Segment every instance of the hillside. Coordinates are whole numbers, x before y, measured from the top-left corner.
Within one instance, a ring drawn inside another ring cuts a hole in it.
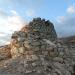
[[[60,39],[63,43],[68,44],[73,44],[74,43],[75,45],[75,36],[67,36],[69,37],[59,38],[59,41]]]

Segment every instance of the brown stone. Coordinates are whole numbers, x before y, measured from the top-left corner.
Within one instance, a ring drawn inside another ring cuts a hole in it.
[[[11,50],[10,45],[5,45],[7,46],[0,47],[0,60],[11,58]]]

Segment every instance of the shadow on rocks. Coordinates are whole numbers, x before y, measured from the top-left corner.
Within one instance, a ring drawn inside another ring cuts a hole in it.
[[[73,71],[72,75],[75,75],[75,64],[73,67]]]

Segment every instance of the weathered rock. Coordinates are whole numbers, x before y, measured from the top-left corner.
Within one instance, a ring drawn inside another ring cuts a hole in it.
[[[74,68],[73,71],[72,70],[72,68],[75,63],[75,56],[74,58],[75,54],[74,51],[75,49],[72,49],[75,47],[73,46],[70,47],[62,43],[57,41],[57,35],[54,28],[53,24],[49,21],[45,21],[44,19],[38,18],[34,18],[32,22],[31,22],[20,30],[21,31],[17,31],[12,34],[11,41],[10,45],[10,50],[3,50],[6,53],[6,51],[11,50],[12,51],[6,54],[3,54],[4,55],[2,58],[2,55],[0,57],[1,58],[3,59],[9,56],[6,55],[11,55],[13,59],[8,60],[6,61],[1,65],[0,63],[0,70],[0,71],[4,71],[10,73],[12,73],[14,75],[16,73],[20,75],[49,75],[71,75],[72,72],[73,72],[74,75]],[[73,59],[71,58],[74,57]],[[0,50],[2,51],[2,49]],[[2,68],[1,66],[2,66],[3,66]]]
[[[22,50],[22,48],[21,51],[23,51],[24,54],[25,51],[24,50],[39,50],[37,49],[42,50],[46,49],[44,50],[46,50],[50,47],[47,47],[48,44],[44,41],[42,40],[45,39],[46,39],[50,41],[53,41],[57,39],[57,37],[53,24],[49,21],[42,20],[41,18],[34,18],[32,22],[31,22],[26,26],[21,29],[22,30],[18,32],[14,32],[12,35],[12,39],[11,46],[12,48],[13,46],[18,48],[16,49],[14,51],[14,48],[11,49],[11,54],[13,54],[12,51],[12,50],[17,53],[14,54],[19,54],[16,52],[20,52],[20,48],[19,48],[20,47],[23,48],[21,47],[26,47]],[[11,55],[13,56],[15,55]],[[18,51],[15,51],[16,50]]]
[[[10,49],[11,51],[10,45],[7,45],[0,47],[0,60],[11,58],[11,54],[10,51],[11,53]]]
[[[53,60],[57,62],[63,63],[63,58],[57,57],[56,56]]]

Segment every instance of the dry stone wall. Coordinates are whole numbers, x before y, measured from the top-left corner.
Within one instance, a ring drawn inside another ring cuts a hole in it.
[[[60,44],[60,43],[57,42],[57,35],[54,28],[53,24],[49,21],[44,21],[46,20],[40,18],[36,18],[32,20],[29,24],[22,28],[19,32],[15,32],[12,34],[11,47],[11,54],[13,59],[17,58],[17,60],[14,60],[18,62],[17,66],[15,66],[17,69],[14,68],[13,64],[10,64],[8,68],[10,69],[10,65],[11,66],[15,69],[16,73],[17,71],[21,73],[21,72],[26,74],[30,74],[35,73],[38,75],[42,73],[46,75],[71,75],[72,71],[72,63],[73,63],[71,59],[70,54],[68,50],[68,47]],[[21,67],[21,62],[24,65],[22,66]],[[14,64],[16,63],[15,61]]]
[[[46,39],[50,41],[53,41],[57,39],[57,36],[53,25],[50,21],[46,21],[43,19],[39,18],[35,18],[35,20],[34,18],[32,22],[31,22],[26,26],[21,29],[22,30],[18,32],[14,32],[12,36],[12,40],[11,45],[12,49],[11,50],[11,54],[14,56],[19,55],[21,53],[25,54],[27,50],[28,52],[31,51],[30,53],[34,54],[35,53],[39,54],[40,52],[42,56],[42,53],[46,53],[45,52],[48,54],[49,49],[50,45],[47,44],[46,41],[43,40]]]
[[[16,74],[15,73],[22,75],[22,74],[25,75],[71,75],[75,73],[73,67],[73,66],[75,63],[74,59],[72,59],[72,52],[68,46],[63,44],[57,40],[57,35],[54,28],[53,24],[49,21],[44,19],[38,18],[34,18],[30,23],[21,29],[21,30],[17,32],[17,31],[12,34],[10,47],[11,49],[11,53],[10,51],[12,58],[13,59],[8,60],[4,63],[4,67],[2,68],[0,68],[0,71],[3,71],[4,69],[4,72],[12,73]],[[73,50],[74,52],[74,49]]]

